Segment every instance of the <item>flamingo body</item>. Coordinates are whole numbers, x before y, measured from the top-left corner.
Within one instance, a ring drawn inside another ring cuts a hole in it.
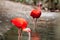
[[[36,9],[32,10],[32,11],[30,15],[31,16],[34,18],[39,18],[41,15],[41,11]]]
[[[27,27],[27,21],[25,19],[21,18],[15,18],[11,20],[12,24],[16,26],[16,27],[20,29],[20,28],[23,29]]]

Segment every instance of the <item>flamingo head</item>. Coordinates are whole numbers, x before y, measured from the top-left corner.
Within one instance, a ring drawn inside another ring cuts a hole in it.
[[[31,32],[31,29],[29,28],[24,28],[23,31],[26,32]]]

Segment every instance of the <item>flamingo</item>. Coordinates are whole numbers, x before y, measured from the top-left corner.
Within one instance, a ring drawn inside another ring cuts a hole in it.
[[[30,15],[33,19],[34,23],[34,27],[33,30],[37,29],[36,28],[37,19],[41,16],[41,10],[39,9],[35,9],[31,11]],[[35,19],[35,20],[34,21],[34,19]]]
[[[22,18],[13,18],[11,21],[11,23],[17,27],[18,29],[18,40],[23,40],[21,39],[22,37],[22,31],[27,32],[29,37],[28,40],[31,40],[31,34],[30,36],[31,29],[29,28],[27,28],[27,24],[28,24],[26,20]]]

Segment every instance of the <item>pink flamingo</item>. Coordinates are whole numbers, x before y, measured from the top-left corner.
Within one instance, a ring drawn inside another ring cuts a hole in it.
[[[40,8],[38,9],[36,9],[32,10],[30,16],[32,16],[34,23],[34,29],[33,30],[37,29],[36,28],[37,19],[41,16],[41,12]],[[37,18],[36,19],[36,20],[33,19]]]
[[[27,32],[29,36],[28,40],[30,40],[31,36],[30,38],[31,34],[30,36],[31,29],[29,28],[27,28],[27,24],[28,24],[26,20],[22,18],[13,18],[11,21],[13,25],[15,25],[18,29],[18,40],[23,40],[21,39],[22,37],[22,33],[20,32],[24,31]]]

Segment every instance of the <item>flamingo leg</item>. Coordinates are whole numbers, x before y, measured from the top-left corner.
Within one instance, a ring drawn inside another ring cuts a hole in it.
[[[35,30],[35,20],[33,18],[33,23],[34,25],[33,30]]]
[[[35,24],[35,30],[37,26],[37,19],[36,17]]]
[[[21,29],[18,29],[18,40],[22,40],[21,37],[22,39],[22,35],[21,31],[22,33]]]
[[[33,18],[34,26],[33,30],[36,30],[37,22],[37,18],[34,20]]]

